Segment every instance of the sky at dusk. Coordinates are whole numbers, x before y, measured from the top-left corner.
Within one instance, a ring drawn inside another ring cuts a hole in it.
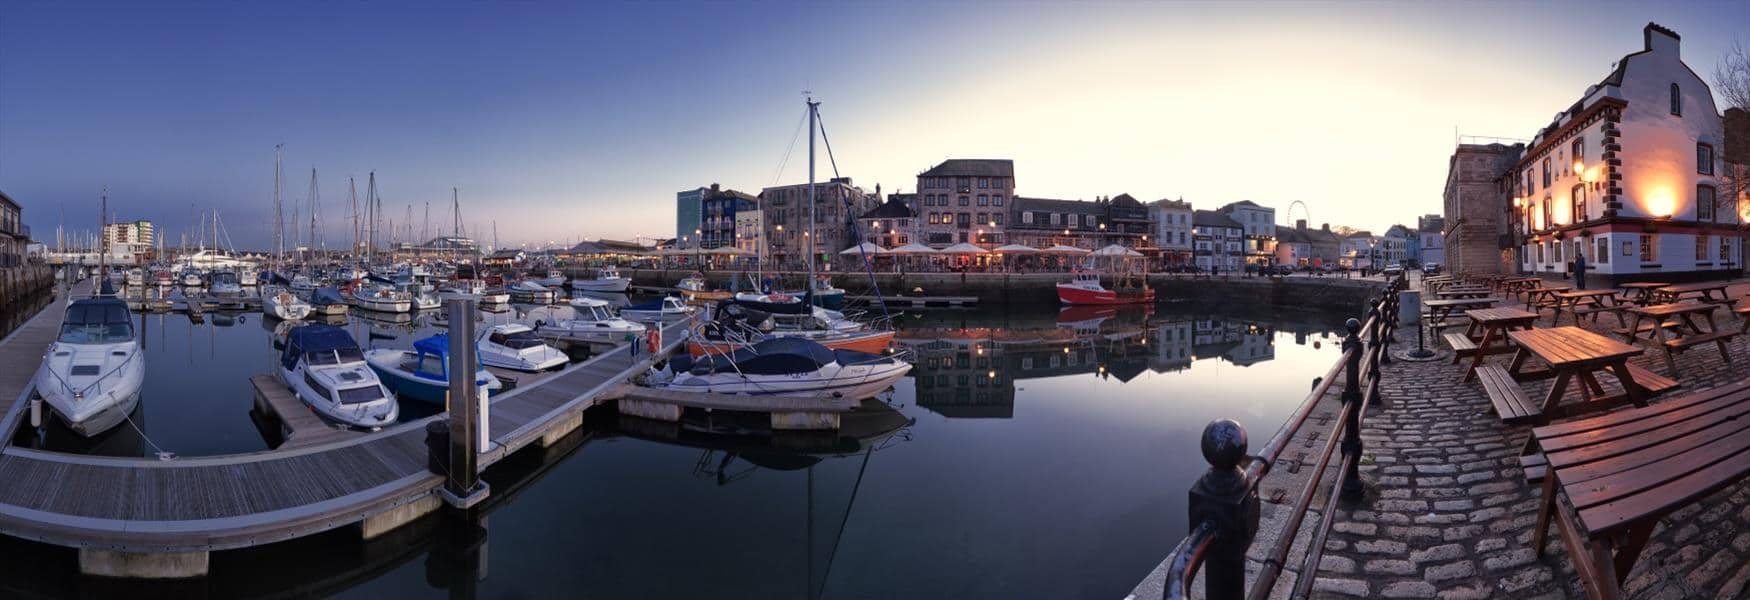
[[[99,191],[108,185],[111,210],[122,220],[153,219],[174,245],[196,211],[217,210],[237,245],[265,249],[271,239],[274,145],[284,143],[287,208],[307,198],[311,167],[319,170],[323,231],[331,248],[351,242],[348,179],[375,171],[386,214],[400,223],[411,204],[415,223],[448,224],[450,188],[458,187],[468,232],[490,244],[495,221],[500,244],[673,236],[675,192],[713,183],[747,191],[806,179],[805,140],[783,164],[803,111],[803,90],[817,96],[840,171],[868,190],[911,191],[917,173],[946,158],[1012,158],[1020,196],[1078,199],[1127,193],[1145,200],[1179,196],[1205,209],[1245,198],[1283,210],[1295,199],[1308,205],[1313,221],[1375,229],[1437,211],[1455,133],[1527,139],[1642,43],[1641,28],[1653,20],[1682,34],[1684,59],[1706,79],[1734,37],[1750,45],[1750,13],[1743,4],[1385,3],[1158,4],[934,3],[442,3],[93,3],[23,1],[0,4],[0,189],[21,202],[36,238],[50,240],[63,206],[69,229],[95,229]]]

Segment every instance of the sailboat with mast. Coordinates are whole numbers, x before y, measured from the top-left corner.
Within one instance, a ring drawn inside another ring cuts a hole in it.
[[[271,281],[261,291],[262,301],[261,306],[265,315],[283,320],[303,320],[313,311],[313,307],[287,287],[292,282],[276,270],[269,277]],[[284,263],[283,224],[280,213],[281,202],[282,145],[276,145],[276,161],[274,190],[276,257],[276,268],[282,268]],[[314,168],[312,171],[311,189],[314,194],[316,180]]]

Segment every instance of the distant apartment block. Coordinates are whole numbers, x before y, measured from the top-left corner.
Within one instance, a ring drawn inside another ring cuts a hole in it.
[[[1149,217],[1153,227],[1153,246],[1159,249],[1162,265],[1177,265],[1190,264],[1192,260],[1192,227],[1191,223],[1193,211],[1191,203],[1180,200],[1161,199],[1148,204]]]
[[[1016,187],[1013,161],[1005,159],[949,159],[917,175],[917,205],[913,210],[925,220],[921,233],[924,243],[939,249],[957,243],[1003,244],[1007,242],[1005,235]]]

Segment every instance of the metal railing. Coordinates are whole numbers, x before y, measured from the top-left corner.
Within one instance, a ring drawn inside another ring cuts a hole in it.
[[[1391,280],[1377,298],[1369,302],[1364,320],[1348,319],[1341,357],[1322,378],[1315,379],[1310,393],[1256,455],[1248,455],[1247,430],[1234,420],[1220,419],[1208,423],[1201,437],[1201,450],[1210,467],[1189,489],[1189,532],[1168,557],[1164,598],[1188,598],[1191,584],[1201,568],[1204,576],[1204,597],[1213,600],[1268,598],[1285,565],[1302,523],[1322,483],[1334,451],[1342,449],[1340,466],[1303,560],[1292,598],[1308,597],[1338,500],[1358,501],[1366,491],[1358,470],[1363,446],[1360,436],[1361,420],[1367,406],[1380,398],[1380,366],[1392,362],[1388,351],[1397,325],[1398,293],[1408,286],[1403,276]],[[1341,416],[1331,427],[1308,480],[1299,493],[1249,593],[1246,588],[1246,556],[1259,527],[1260,509],[1258,486],[1340,375],[1343,380]]]

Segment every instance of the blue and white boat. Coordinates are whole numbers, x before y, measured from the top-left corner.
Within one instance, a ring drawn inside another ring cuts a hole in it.
[[[385,385],[402,397],[439,405],[445,404],[449,387],[448,374],[449,363],[447,334],[442,333],[415,341],[413,351],[390,349],[374,349],[365,353],[365,361],[378,373]],[[503,389],[501,380],[476,364],[474,377],[479,389],[479,396],[484,402],[493,390]]]
[[[325,324],[311,324],[290,329],[278,370],[279,377],[305,403],[325,418],[358,427],[378,429],[396,422],[399,415],[399,406],[373,370],[364,360],[359,346],[343,328]]]

